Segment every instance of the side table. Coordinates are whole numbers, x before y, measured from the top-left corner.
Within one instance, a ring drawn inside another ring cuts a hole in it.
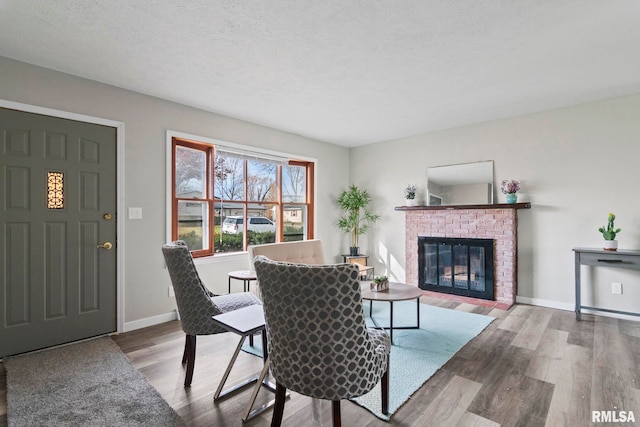
[[[393,333],[394,329],[419,329],[420,325],[420,297],[423,295],[422,290],[415,286],[393,282],[389,282],[389,288],[383,291],[372,291],[370,288],[371,281],[365,281],[361,283],[362,300],[369,300],[370,304],[370,317],[375,326],[379,329],[388,329],[392,345],[393,343]],[[393,301],[399,301],[412,300],[416,299],[416,326],[394,326],[393,321]],[[388,302],[390,307],[389,320],[389,328],[381,327],[372,316],[372,305],[373,301],[377,301]]]
[[[243,292],[249,292],[250,282],[257,280],[255,271],[243,270],[239,270],[237,271],[233,271],[228,273],[228,293],[231,293],[231,279],[242,280],[243,282]]]
[[[608,251],[598,248],[573,248],[575,261],[575,306],[576,320],[581,320],[581,309],[635,316],[640,316],[640,312],[630,312],[599,307],[582,305],[581,298],[581,266],[584,265],[588,266],[631,269],[636,270],[640,270],[640,251],[636,250],[628,250]],[[590,286],[596,286],[595,283]]]
[[[269,364],[267,350],[267,340],[266,336],[264,315],[262,305],[254,305],[218,315],[212,317],[213,321],[222,327],[241,336],[239,343],[214,395],[214,401],[222,399],[238,391],[251,384],[255,384],[248,406],[241,421],[246,422],[251,420],[263,412],[272,407],[275,403],[274,399],[254,410],[252,409],[256,399],[258,392],[262,386],[275,393],[275,384],[265,379],[269,369]],[[252,336],[260,331],[262,336],[263,357],[264,365],[259,375],[255,375],[244,381],[223,391],[224,385],[236,360],[244,342],[247,336]]]
[[[358,266],[360,270],[360,280],[373,280],[374,276],[374,267],[368,265],[368,255],[358,254],[360,255],[350,255],[342,254],[344,264],[345,263],[354,264]]]

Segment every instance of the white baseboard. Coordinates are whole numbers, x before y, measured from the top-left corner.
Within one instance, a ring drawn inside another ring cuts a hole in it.
[[[172,312],[147,318],[125,323],[123,332],[127,332],[179,319],[177,311]],[[517,296],[515,301],[519,303],[573,312],[575,308],[574,304],[542,299]],[[583,309],[582,314],[594,314],[605,317],[615,318],[639,322],[640,317],[626,315],[622,314],[602,312]]]
[[[550,308],[563,310],[568,311],[574,311],[575,306],[573,304],[535,298],[524,297],[520,296],[516,296],[516,302],[519,303]]]
[[[519,303],[556,309],[574,312],[575,308],[575,304],[532,298],[517,296],[515,301]],[[600,316],[640,322],[640,317],[621,314],[597,311],[586,309],[582,309],[581,314],[592,314]]]
[[[127,332],[159,324],[178,319],[178,315],[176,310],[172,311],[172,312],[164,314],[142,319],[137,320],[130,322],[126,322],[124,325],[124,331],[121,332]]]

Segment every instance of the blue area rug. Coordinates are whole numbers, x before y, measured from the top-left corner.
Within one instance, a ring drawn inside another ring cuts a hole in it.
[[[493,317],[436,307],[420,303],[420,329],[394,330],[393,336],[394,340],[390,356],[389,415],[382,414],[381,409],[380,387],[376,386],[371,392],[352,401],[367,409],[380,419],[389,420],[392,414],[409,399],[411,395],[431,377],[467,343],[488,326],[494,319]],[[416,301],[394,302],[394,326],[412,326],[416,324]],[[389,302],[373,302],[373,316],[381,326],[388,326],[389,312]],[[243,347],[244,351],[258,356],[262,356],[261,340],[256,339],[252,348],[246,342]],[[369,317],[369,302],[364,303],[365,315]],[[372,326],[371,320],[367,317],[367,325]]]

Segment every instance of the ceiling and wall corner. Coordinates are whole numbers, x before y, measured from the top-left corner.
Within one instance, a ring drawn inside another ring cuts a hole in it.
[[[634,0],[603,1],[597,0],[474,2],[460,0],[387,2],[284,0],[276,2],[197,0],[97,1],[59,0],[51,3],[34,0],[4,0],[0,2],[0,52],[2,56],[323,141],[349,147],[400,138],[423,133],[640,92],[640,55],[634,54],[640,40],[640,3]]]

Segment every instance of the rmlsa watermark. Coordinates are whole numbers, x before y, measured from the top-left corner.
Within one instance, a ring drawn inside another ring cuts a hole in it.
[[[636,419],[633,411],[614,410],[612,411],[603,410],[601,411],[592,411],[591,418],[592,423],[635,423]]]

